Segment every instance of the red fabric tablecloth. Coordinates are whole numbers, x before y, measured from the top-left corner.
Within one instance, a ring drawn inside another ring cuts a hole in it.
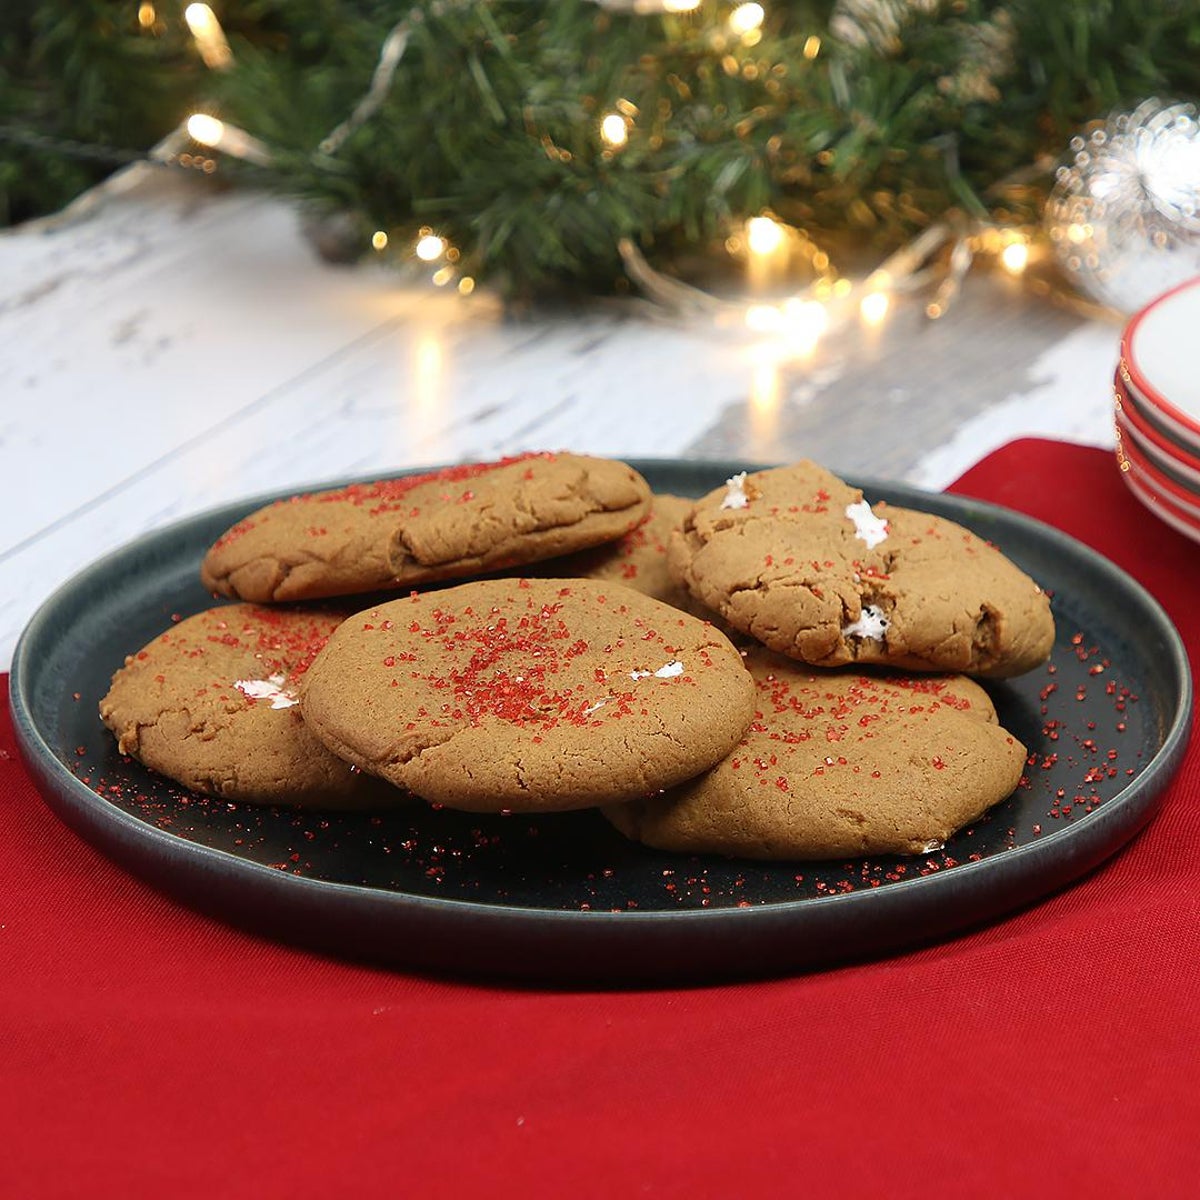
[[[1173,1197],[1195,1193],[1200,1177],[1200,741],[1195,742],[1158,818],[1122,853],[1065,893],[986,929],[913,954],[777,981],[673,991],[561,993],[445,982],[335,961],[258,939],[191,912],[123,873],[68,831],[43,805],[19,762],[5,708],[0,731],[0,1194],[18,1196],[414,1196],[724,1197],[770,1195]],[[1200,549],[1150,517],[1123,489],[1109,454],[1045,441],[1019,441],[990,456],[955,487],[1053,522],[1121,564],[1164,603],[1200,663]]]

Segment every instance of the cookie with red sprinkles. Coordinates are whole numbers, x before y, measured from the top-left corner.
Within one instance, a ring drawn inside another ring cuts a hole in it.
[[[297,697],[298,683],[345,613],[232,604],[205,611],[174,625],[124,661],[100,705],[100,717],[117,738],[121,752],[194,791],[226,800],[309,808],[389,807],[412,799],[353,768],[330,753],[302,722]]]
[[[946,839],[1012,793],[1021,778],[1026,751],[1019,741],[999,725],[989,696],[978,684],[962,675],[892,675],[813,669],[758,647],[745,655],[756,688],[756,713],[747,733],[730,755],[708,773],[663,795],[605,809],[610,821],[630,838],[660,849],[762,859],[822,859],[884,854],[919,854],[941,849]]]
[[[380,605],[351,617],[335,632],[302,681],[301,704],[307,724],[336,754],[434,803],[471,811],[554,811],[625,801],[679,783],[713,766],[738,743],[754,712],[754,686],[731,642],[705,622],[620,585],[589,580],[500,579],[469,583]]]
[[[697,502],[670,543],[668,563],[675,580],[728,623],[782,654],[815,665],[879,664],[921,671],[954,671],[985,677],[1010,677],[1044,663],[1053,647],[1054,625],[1047,593],[998,550],[969,530],[936,515],[867,501],[861,492],[810,461],[794,465],[735,476]]]
[[[541,576],[588,578],[617,582],[676,607],[698,612],[702,609],[675,580],[668,569],[667,554],[672,532],[681,526],[684,516],[690,512],[695,502],[690,499],[666,493],[655,493],[652,498],[649,515],[640,525],[617,540],[589,550],[547,561],[528,573]]]
[[[202,583],[215,593],[261,603],[340,596],[474,576],[592,547],[619,538],[639,525],[649,510],[650,490],[643,477],[623,462],[564,453],[541,453],[297,495],[263,507],[228,529],[210,548],[201,565]]]

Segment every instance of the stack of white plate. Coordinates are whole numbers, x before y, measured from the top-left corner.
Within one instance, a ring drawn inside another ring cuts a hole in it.
[[[1190,281],[1154,301],[1133,316],[1125,330],[1115,380],[1115,407],[1118,462],[1125,482],[1137,498],[1164,521],[1195,541],[1200,541],[1200,279]]]

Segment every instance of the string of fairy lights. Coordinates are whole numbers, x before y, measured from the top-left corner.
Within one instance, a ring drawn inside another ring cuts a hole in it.
[[[854,321],[876,328],[886,322],[896,296],[921,290],[932,292],[923,309],[930,320],[938,320],[950,307],[975,262],[990,262],[1017,278],[1044,249],[1028,229],[997,226],[979,218],[955,217],[933,224],[864,277],[856,280],[839,273],[828,253],[803,231],[780,221],[774,213],[760,212],[749,216],[726,237],[725,250],[734,260],[744,262],[747,299],[728,302],[655,271],[632,241],[623,238],[618,248],[629,278],[652,300],[671,309],[708,312],[726,327],[734,326],[776,341],[781,357],[807,358],[822,338]],[[262,166],[272,165],[272,151],[263,141],[210,113],[196,112],[150,152],[148,159],[214,171],[221,153]],[[411,30],[426,14],[416,7],[394,24],[382,43],[370,85],[349,116],[318,145],[313,161],[329,161],[348,137],[379,110],[403,58]],[[423,225],[408,244],[411,255],[438,288],[454,285],[463,296],[475,291],[476,279],[460,270],[461,251],[433,227]],[[182,15],[203,62],[212,71],[229,70],[235,58],[213,7],[199,2],[187,4]],[[713,45],[717,51],[734,41],[749,48],[760,41],[767,10],[755,0],[731,6]],[[621,154],[637,127],[638,109],[631,101],[620,100],[596,117],[596,135],[606,155]],[[701,0],[591,0],[601,8],[638,14],[689,13],[700,8]],[[152,0],[139,0],[137,22],[147,32],[161,31],[163,18]],[[378,228],[370,239],[374,251],[397,253],[396,232]],[[802,265],[809,281],[800,292],[779,295]],[[822,51],[821,39],[813,34],[802,47],[805,59],[816,59]],[[432,0],[428,15],[436,15],[468,0]],[[96,190],[125,186],[119,175]],[[194,154],[186,146],[203,148],[204,154]]]

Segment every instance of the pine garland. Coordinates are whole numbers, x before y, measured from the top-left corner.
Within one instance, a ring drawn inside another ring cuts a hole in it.
[[[705,0],[694,13],[642,13],[610,0],[423,0],[413,3],[259,0],[215,5],[234,52],[232,70],[206,74],[175,19],[166,33],[149,39],[136,27],[135,4],[44,0],[25,24],[9,15],[0,26],[0,101],[10,116],[0,129],[0,201],[11,218],[29,212],[28,173],[55,203],[72,180],[61,155],[28,144],[31,133],[144,148],[180,121],[184,102],[217,113],[271,146],[273,160],[260,179],[325,211],[350,214],[365,252],[376,229],[407,248],[420,225],[432,227],[458,249],[460,269],[512,296],[608,291],[625,281],[617,245],[628,237],[658,266],[669,269],[685,256],[712,254],[748,216],[768,211],[836,256],[885,252],[955,211],[1004,223],[1036,221],[1050,181],[1048,168],[1085,123],[1156,94],[1180,100],[1200,97],[1200,12],[1191,0],[954,0],[767,0],[763,27],[743,38],[730,30],[731,3]],[[378,109],[331,154],[318,148],[366,93],[388,30],[407,14],[412,25],[404,56]],[[613,148],[598,133],[605,113],[625,113],[629,140]],[[11,137],[14,111],[26,111],[24,143]]]
[[[0,224],[13,223],[57,209],[122,164],[143,153],[184,117],[198,90],[209,82],[194,56],[185,26],[163,23],[158,35],[140,35],[136,5],[108,0],[6,0],[0,7]]]

